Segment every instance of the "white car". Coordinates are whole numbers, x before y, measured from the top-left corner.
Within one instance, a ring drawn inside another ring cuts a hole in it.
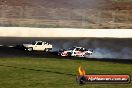
[[[44,51],[49,52],[47,51],[52,50],[52,45],[46,42],[38,41],[34,41],[33,43],[29,44],[23,44],[23,48],[24,46],[25,50],[32,51],[34,50],[35,51]]]
[[[74,47],[72,48],[71,48],[67,50],[62,51],[60,54],[60,52],[58,53],[62,56],[72,56],[81,57],[85,57],[91,55],[92,55],[93,51],[94,50],[88,50],[82,47]]]

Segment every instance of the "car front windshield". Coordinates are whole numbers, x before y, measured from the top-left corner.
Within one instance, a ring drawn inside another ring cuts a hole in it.
[[[67,50],[74,50],[76,48],[74,47],[70,48]]]

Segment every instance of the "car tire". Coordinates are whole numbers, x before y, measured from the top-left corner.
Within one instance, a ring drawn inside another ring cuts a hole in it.
[[[44,51],[47,52],[50,50],[46,48]]]
[[[68,51],[67,56],[70,57],[71,55],[70,51],[69,53]]]

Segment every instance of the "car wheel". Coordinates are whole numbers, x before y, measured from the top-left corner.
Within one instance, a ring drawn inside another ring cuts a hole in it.
[[[67,56],[70,57],[71,55],[70,51],[69,53],[68,51]]]
[[[34,49],[30,47],[31,48],[26,49],[29,51],[32,51]]]
[[[50,50],[46,48],[44,51],[47,52]]]

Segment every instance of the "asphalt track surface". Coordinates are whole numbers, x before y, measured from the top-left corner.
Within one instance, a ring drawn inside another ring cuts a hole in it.
[[[55,52],[46,52],[38,51],[40,52],[36,51],[33,51],[31,52],[23,50],[17,49],[14,47],[0,46],[0,58],[6,58],[4,59],[8,58],[12,59],[10,58],[19,58],[17,59],[22,58],[47,58],[51,59],[56,58],[61,60],[62,59],[67,59],[72,60],[70,59],[75,60],[80,60],[91,61],[89,60],[96,61],[101,61],[108,62],[117,63],[132,64],[132,60],[130,59],[118,59],[120,58],[117,59],[113,58],[115,59],[112,58],[108,59],[104,58],[100,59],[96,58],[87,58],[73,57],[63,57],[56,55],[59,53]]]
[[[51,57],[58,57],[58,58],[60,57],[56,54],[59,54],[56,52],[52,52],[54,51],[50,52],[46,53],[47,52],[39,51],[31,51],[33,52],[25,51],[26,50],[16,48],[16,45],[20,45],[24,43],[29,43],[35,41],[40,41],[38,40],[43,41],[45,41],[49,43],[53,44],[53,47],[57,47],[56,50],[58,50],[60,49],[56,46],[60,46],[62,44],[58,44],[62,42],[64,43],[64,42],[76,40],[77,41],[81,39],[82,38],[71,38],[73,39],[67,38],[43,38],[37,37],[39,38],[35,37],[24,37],[26,38],[20,37],[0,37],[0,57],[5,57],[9,58],[16,57],[35,57],[39,58],[39,57],[41,58],[46,57],[50,58]]]
[[[1,46],[0,47],[0,57],[9,58],[18,57],[16,58],[21,57],[39,57],[37,58],[42,57],[53,57],[53,56],[55,53],[50,53],[52,52],[49,53],[48,51],[48,53],[40,51],[36,52],[38,51],[33,51],[31,52],[19,49],[15,48],[15,47]],[[56,54],[57,56],[57,53]],[[52,55],[52,56],[51,56],[51,55]]]
[[[49,42],[53,44],[53,45],[58,43],[58,44],[60,45],[59,46],[62,44],[59,44],[60,43],[64,42],[62,43],[65,44],[68,40],[68,42],[71,41],[69,42],[73,41],[76,42],[74,41],[79,41],[83,39],[81,38],[71,38],[73,39],[67,38],[15,38],[3,37],[5,38],[0,38],[0,58],[17,58],[21,57],[20,58],[24,57],[43,58],[56,58],[60,59],[58,58],[65,59],[73,59],[77,60],[75,59],[88,60],[95,60],[104,61],[108,61],[116,63],[116,62],[119,63],[123,63],[132,64],[132,59],[123,59],[117,58],[119,59],[114,58],[113,60],[113,58],[109,59],[104,58],[100,59],[96,58],[84,58],[68,57],[62,57],[57,55],[57,52],[49,52],[47,53],[42,51],[36,52],[38,51],[33,51],[31,52],[15,48],[15,45],[20,44],[27,42],[33,41],[36,40],[40,40]],[[122,40],[124,41],[126,45],[122,45],[123,47],[128,46],[130,48],[132,48],[128,45],[131,45],[131,41],[130,40],[132,39],[125,39],[127,40]],[[112,40],[110,39],[106,39],[110,41],[108,42],[113,42],[113,38]],[[101,41],[102,41],[102,39],[98,39]],[[119,38],[118,41],[121,41],[122,39],[119,40]],[[114,42],[117,41],[117,40],[114,40]],[[96,39],[92,39],[90,40],[94,40]]]

